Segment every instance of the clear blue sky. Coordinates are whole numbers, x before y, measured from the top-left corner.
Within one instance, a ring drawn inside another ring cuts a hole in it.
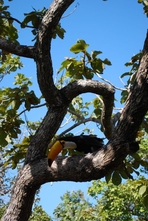
[[[58,39],[52,41],[52,50],[53,66],[55,73],[64,59],[64,57],[73,56],[68,49],[79,39],[83,39],[90,45],[89,50],[100,50],[104,53],[100,57],[107,58],[112,61],[112,66],[107,67],[104,73],[103,77],[109,80],[118,87],[124,87],[119,78],[122,73],[126,72],[127,68],[124,66],[125,62],[129,61],[131,57],[142,49],[148,26],[147,23],[148,21],[142,10],[142,5],[138,4],[136,0],[109,0],[105,2],[101,0],[78,0],[72,4],[72,5],[65,13],[66,16],[72,11],[79,2],[79,4],[76,11],[68,17],[62,19],[61,23],[66,32],[64,40]],[[80,189],[86,193],[88,187],[90,183],[61,182],[57,182],[52,185],[48,184],[43,185],[40,195],[41,197],[41,203],[46,212],[51,215],[54,209],[60,201],[60,196],[64,194],[68,190],[70,191]],[[24,1],[14,0],[11,2],[5,1],[5,5],[10,5],[10,10],[13,16],[20,20],[23,20],[23,12],[28,13],[32,11],[32,7],[38,9],[49,6],[52,1],[47,0],[43,1],[29,0]],[[25,74],[29,77],[32,77],[34,84],[33,88],[38,95],[40,94],[36,79],[36,69],[34,61],[30,59],[23,58],[21,59],[25,66],[20,72]],[[20,43],[26,45],[31,45],[33,44],[30,30],[22,29],[16,24],[16,26],[19,30],[20,36]],[[0,86],[11,86],[13,81],[14,73],[10,76],[6,76]],[[44,110],[40,112],[40,116],[33,114],[27,114],[28,117],[31,117],[30,120],[36,120],[40,117],[44,117]],[[116,96],[119,97],[120,93],[119,91]]]

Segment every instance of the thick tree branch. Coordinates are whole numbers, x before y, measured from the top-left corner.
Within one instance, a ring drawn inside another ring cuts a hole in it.
[[[28,163],[35,160],[36,159],[40,159],[46,156],[48,145],[50,141],[55,134],[57,130],[58,130],[63,119],[65,115],[68,107],[63,104],[63,106],[59,107],[50,108],[47,112],[47,113],[42,122],[40,126],[36,132],[29,145],[25,161],[25,163]]]
[[[147,111],[148,111],[148,34],[147,34],[143,50],[143,55],[139,66],[134,84],[128,97],[126,101],[125,107],[123,109],[117,126],[114,135],[112,139],[117,140],[120,142],[131,141],[135,139],[139,128]]]
[[[32,46],[28,46],[16,44],[4,39],[1,39],[0,37],[0,49],[1,49],[16,55],[29,58],[34,58],[35,48]]]
[[[35,190],[39,188],[39,186],[47,182],[56,181],[72,181],[81,182],[88,181],[101,178],[108,174],[111,171],[119,166],[128,153],[137,151],[139,147],[135,141],[131,143],[126,143],[119,146],[113,146],[109,144],[95,153],[89,154],[83,156],[63,157],[58,157],[56,161],[53,163],[51,168],[48,167],[46,158],[41,159],[30,163],[25,165],[20,172],[14,187],[13,190],[13,196],[9,205],[8,209],[9,213],[5,214],[2,219],[2,221],[9,221],[12,214],[15,219],[13,220],[18,220],[22,221],[27,220],[30,214],[29,202],[26,209],[25,207],[25,211],[21,210],[19,214],[19,219],[16,210],[16,200],[19,193],[19,198],[22,205],[29,196],[30,203],[34,199],[33,198]]]
[[[47,103],[51,105],[62,105],[63,101],[64,103],[63,98],[58,90],[55,86],[53,80],[53,72],[51,56],[50,51],[50,47],[53,34],[54,31],[60,20],[62,15],[65,11],[74,1],[75,0],[54,0],[50,7],[47,11],[41,23],[38,34],[36,45],[37,52],[36,54],[37,70],[37,74],[39,86],[42,93]]]
[[[103,107],[101,119],[104,132],[104,133],[108,139],[111,137],[112,133],[112,129],[111,118],[114,102],[114,92],[115,92],[113,87],[104,83],[96,81],[88,80],[78,80],[71,83],[70,83],[62,89],[61,90],[61,91],[67,99],[68,100],[70,101],[75,97],[82,93],[86,93],[89,92],[101,95],[104,98],[102,98],[104,105]]]
[[[66,113],[69,103],[69,102],[57,88],[55,87],[52,76],[53,74],[52,62],[50,52],[50,46],[53,32],[58,24],[61,17],[64,12],[70,5],[74,0],[54,0],[50,7],[47,11],[41,23],[38,34],[37,41],[35,45],[36,49],[36,54],[37,72],[38,82],[42,93],[46,101],[49,105],[49,110],[46,115],[42,123],[33,138],[28,149],[26,159],[26,163],[34,160],[40,158],[45,157],[49,141],[50,141],[58,129]]]

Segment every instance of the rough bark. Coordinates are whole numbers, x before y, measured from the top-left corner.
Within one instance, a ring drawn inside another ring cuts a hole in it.
[[[0,37],[0,49],[2,49],[16,55],[25,57],[30,58],[34,58],[34,52],[35,54],[34,49],[36,49],[32,46],[21,45],[13,43],[5,39],[1,39]]]
[[[133,87],[132,87],[126,102],[125,107],[124,107],[122,112],[117,126],[114,134],[113,135],[113,140],[120,140],[119,142],[123,141],[124,142],[125,140],[130,142],[131,141],[135,139],[138,130],[148,109],[148,32],[147,34],[144,45],[143,51],[143,55],[141,60]]]
[[[95,81],[76,81],[59,90],[54,86],[52,75],[53,75],[52,62],[50,54],[50,48],[52,33],[59,21],[63,13],[70,5],[75,0],[55,0],[46,14],[41,24],[37,41],[33,49],[33,53],[28,51],[28,57],[34,58],[37,64],[37,72],[38,82],[42,93],[49,105],[49,109],[42,123],[31,141],[26,157],[25,164],[19,174],[15,183],[9,205],[1,221],[25,221],[29,218],[34,197],[36,190],[44,183],[51,181],[61,181],[65,180],[70,181],[87,181],[104,177],[109,171],[114,169],[119,166],[125,157],[130,153],[138,150],[138,145],[134,142],[137,131],[148,109],[148,79],[147,75],[148,65],[148,36],[147,36],[144,47],[144,51],[135,82],[133,87],[121,114],[120,119],[113,135],[109,134],[108,137],[111,137],[109,143],[96,153],[90,154],[84,156],[66,157],[60,157],[53,163],[51,168],[48,167],[46,156],[47,147],[49,142],[59,127],[66,113],[69,104],[73,98],[81,93],[91,92],[101,94],[104,102],[103,119],[109,119],[104,123],[109,122],[112,110],[114,91],[112,87]],[[16,54],[14,48],[10,44],[10,50]],[[22,56],[25,56],[26,50]]]

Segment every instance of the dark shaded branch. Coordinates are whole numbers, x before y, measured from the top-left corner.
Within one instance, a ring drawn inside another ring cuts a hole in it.
[[[28,46],[16,44],[4,39],[1,39],[0,37],[0,49],[1,49],[16,55],[29,58],[34,58],[34,47],[32,46]]]
[[[111,118],[114,102],[114,94],[115,92],[113,87],[104,83],[96,81],[88,80],[78,80],[71,83],[70,83],[62,89],[61,90],[61,91],[67,99],[68,100],[70,101],[75,97],[82,93],[86,93],[89,92],[98,94],[102,96],[103,97],[102,101],[103,99],[104,106],[103,106],[101,119],[103,127],[104,133],[108,139],[109,138],[110,138],[112,134],[112,129]]]
[[[60,107],[49,108],[49,109],[40,126],[33,137],[28,148],[25,163],[27,163],[36,159],[40,159],[46,156],[48,145],[51,139],[52,139],[56,132],[59,128],[62,121],[67,111],[67,106],[64,105]]]
[[[47,105],[48,104],[44,103],[43,104],[31,106],[30,109],[30,110],[33,109],[39,108]],[[27,109],[25,109],[19,113],[16,117],[16,118],[19,117],[19,116],[29,110]]]
[[[3,16],[1,14],[0,18],[2,18],[6,19],[10,21],[12,20],[15,21],[21,25],[22,25],[22,22],[21,22],[17,19],[13,17],[9,16],[11,17]],[[35,28],[33,26],[27,25],[24,27],[31,28]]]
[[[120,119],[116,128],[115,133],[113,137],[114,140],[121,140],[118,142],[130,141],[134,140],[136,138],[137,132],[141,124],[148,109],[148,34],[147,34],[143,50],[143,55],[139,66],[134,84],[128,97],[126,101],[125,107],[123,109],[121,114]]]

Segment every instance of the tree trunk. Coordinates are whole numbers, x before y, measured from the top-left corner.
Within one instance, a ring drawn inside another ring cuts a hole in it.
[[[31,214],[31,211],[34,200],[35,195],[36,191],[39,187],[40,186],[34,186],[30,183],[32,183],[30,177],[28,177],[28,171],[23,168],[22,168],[18,176],[12,191],[12,196],[7,209],[6,212],[2,218],[2,221],[27,221],[29,218]]]

